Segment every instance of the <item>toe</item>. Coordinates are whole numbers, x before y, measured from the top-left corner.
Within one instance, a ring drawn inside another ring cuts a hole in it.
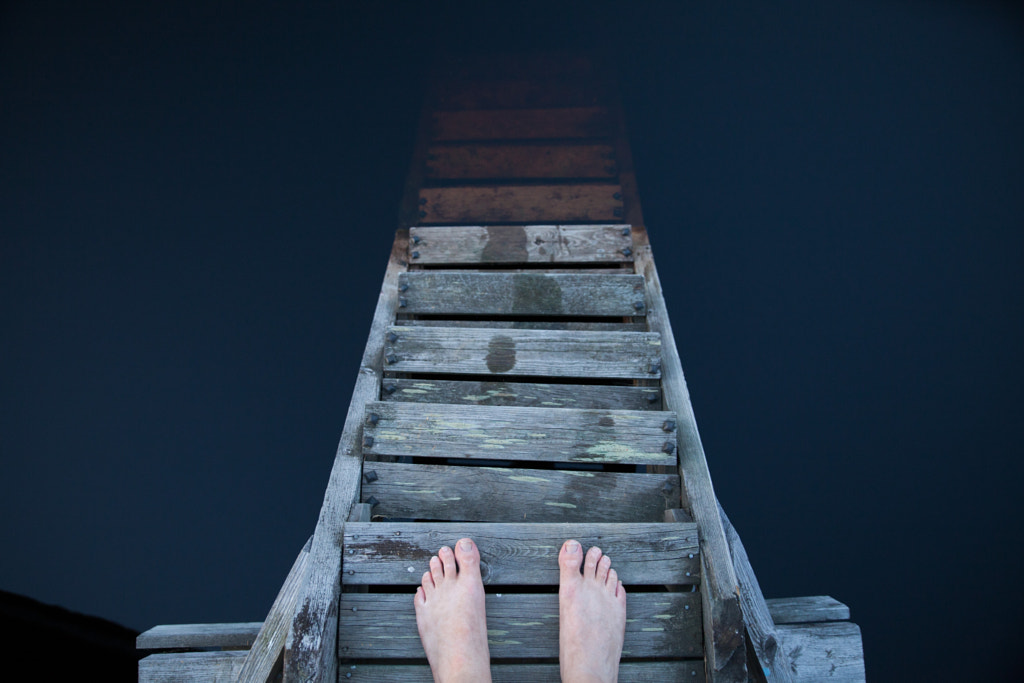
[[[439,551],[438,556],[443,567],[443,571],[446,577],[454,578],[457,573],[455,558],[453,551],[447,546],[443,546]]]
[[[460,576],[465,575],[472,578],[480,576],[480,557],[478,549],[473,541],[468,538],[463,538],[456,544],[455,555],[457,561]]]
[[[611,561],[609,557],[605,555],[606,556],[601,557],[596,569],[596,579],[602,586],[606,583],[611,565]]]
[[[602,552],[600,548],[596,546],[593,546],[587,551],[584,566],[584,578],[588,578],[592,579],[596,577],[597,566],[601,558]]]
[[[614,569],[610,569],[607,574],[607,578],[604,584],[609,591],[614,595],[616,592],[619,581],[618,580],[617,573]]]
[[[560,583],[565,584],[571,580],[576,580],[580,578],[580,568],[583,558],[582,548],[578,541],[574,540],[567,540],[563,545],[559,555],[560,577]]]
[[[433,580],[433,576],[431,572],[427,570],[423,575],[421,579],[421,586],[424,592],[424,596],[426,596],[427,592],[433,591],[435,589],[435,585]]]
[[[414,598],[414,607],[419,608],[425,605],[425,594],[423,586],[418,586]]]
[[[430,572],[434,585],[440,585],[444,578],[444,572],[441,560],[436,556],[432,556],[429,562]]]

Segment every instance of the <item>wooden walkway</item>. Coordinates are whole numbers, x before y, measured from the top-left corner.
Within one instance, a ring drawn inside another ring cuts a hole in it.
[[[139,637],[139,648],[154,652],[140,663],[140,680],[431,681],[415,625],[411,598],[431,555],[465,535],[475,538],[481,552],[495,681],[558,681],[557,551],[567,537],[604,549],[630,593],[621,681],[864,681],[860,636],[844,605],[824,596],[765,602],[738,538],[714,494],[641,213],[619,101],[607,72],[586,58],[452,62],[436,74],[424,113],[402,214],[316,532],[301,552],[265,623],[155,628]]]

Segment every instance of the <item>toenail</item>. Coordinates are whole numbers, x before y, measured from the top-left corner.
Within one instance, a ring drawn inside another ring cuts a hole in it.
[[[460,548],[465,551],[470,551],[473,547],[473,542],[469,539],[461,539],[459,543]]]
[[[566,551],[571,554],[574,554],[579,552],[581,548],[580,544],[574,540],[569,540],[566,545]]]

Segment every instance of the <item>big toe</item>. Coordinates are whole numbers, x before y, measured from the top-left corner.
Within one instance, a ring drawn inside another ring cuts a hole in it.
[[[578,541],[570,539],[564,543],[559,554],[560,578],[561,583],[564,584],[570,580],[578,580],[581,578],[580,569],[583,559],[582,547]]]
[[[458,541],[455,550],[455,556],[458,563],[459,571],[460,575],[466,575],[470,577],[480,577],[480,557],[478,548],[472,540],[468,538],[463,538]]]

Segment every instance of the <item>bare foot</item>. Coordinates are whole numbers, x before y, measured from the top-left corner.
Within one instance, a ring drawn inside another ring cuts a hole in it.
[[[559,635],[561,680],[565,683],[616,683],[624,639],[626,616],[626,593],[608,557],[597,547],[590,548],[585,557],[579,543],[573,539],[564,543],[559,555],[560,575],[559,602]],[[582,576],[580,570],[581,562],[584,566]]]
[[[424,574],[414,599],[418,631],[436,683],[487,683],[491,682],[485,611],[485,595],[480,572],[479,551],[471,539],[465,538],[459,541],[454,552],[445,545],[430,561],[430,570]]]

